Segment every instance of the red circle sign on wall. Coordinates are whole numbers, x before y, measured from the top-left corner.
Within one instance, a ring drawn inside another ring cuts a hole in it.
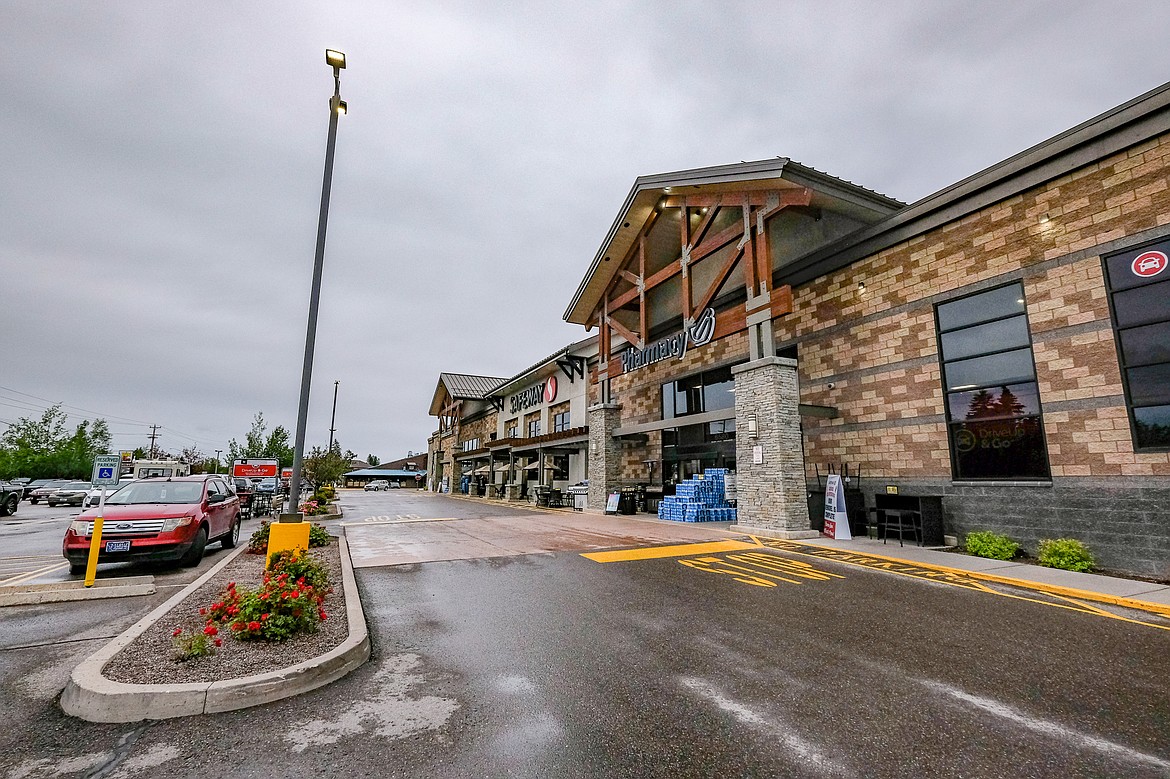
[[[1140,277],[1147,278],[1155,276],[1165,270],[1170,261],[1165,253],[1158,251],[1147,251],[1136,257],[1131,264],[1131,269],[1134,274]]]
[[[545,383],[544,394],[544,399],[546,403],[551,403],[557,398],[557,380],[555,376],[550,376]]]

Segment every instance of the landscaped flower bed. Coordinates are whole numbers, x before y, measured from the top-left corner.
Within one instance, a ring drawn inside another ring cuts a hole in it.
[[[240,554],[200,588],[134,640],[105,666],[102,675],[114,681],[135,684],[163,684],[219,681],[279,670],[321,655],[342,643],[348,634],[339,545],[335,542],[329,545],[310,549],[307,556],[319,563],[327,575],[329,584],[323,587],[296,576],[273,576],[265,583],[264,556]],[[183,647],[200,647],[188,660],[177,659]],[[290,608],[260,608],[274,598],[284,601]],[[289,635],[286,640],[267,640]],[[304,606],[294,611],[293,604]]]

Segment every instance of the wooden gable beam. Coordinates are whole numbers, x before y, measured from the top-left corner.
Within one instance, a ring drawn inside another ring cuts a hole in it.
[[[617,320],[611,317],[607,317],[607,324],[614,330],[615,330],[632,345],[642,348],[643,344],[642,339],[625,327]]]
[[[724,263],[710,286],[699,303],[695,307],[695,311],[702,312],[710,305],[718,291],[726,281],[730,275],[734,267],[744,256],[744,252],[741,248],[739,251],[732,253]]]

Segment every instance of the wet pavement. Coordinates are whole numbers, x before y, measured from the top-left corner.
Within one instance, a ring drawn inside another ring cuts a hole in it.
[[[800,547],[762,547],[722,529],[627,518],[542,512],[392,491],[342,494],[348,537],[361,536],[370,556],[357,574],[374,646],[370,663],[329,687],[257,709],[136,726],[87,724],[63,717],[53,702],[71,658],[96,646],[84,636],[115,629],[132,615],[40,610],[17,624],[22,631],[50,619],[63,640],[71,618],[82,632],[73,643],[0,651],[0,689],[10,724],[0,735],[0,777],[101,776],[136,777],[342,775],[412,777],[724,777],[1170,777],[1170,677],[1165,673],[1170,621],[1143,614],[1142,621],[1039,600],[1022,591],[987,591],[955,579],[907,576],[801,552]],[[386,543],[378,555],[397,564],[373,565],[379,537]],[[607,545],[641,552],[596,553]]]

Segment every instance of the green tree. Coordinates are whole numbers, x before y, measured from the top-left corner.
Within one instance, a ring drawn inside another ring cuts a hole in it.
[[[233,462],[237,459],[245,458],[249,459],[256,458],[277,459],[282,467],[291,467],[293,460],[293,448],[290,442],[290,433],[282,426],[278,426],[269,433],[262,411],[258,412],[255,417],[242,445],[233,438],[228,442],[228,461]]]
[[[331,484],[341,479],[344,474],[350,470],[350,461],[356,457],[355,453],[351,451],[342,452],[339,442],[335,441],[331,449],[316,447],[302,460],[302,474],[304,479],[314,491],[325,484]]]
[[[372,454],[368,454],[366,460],[371,467],[375,467],[379,465],[381,461],[379,457]]]
[[[0,478],[23,476],[31,478],[88,478],[92,470],[93,459],[98,454],[108,452],[111,445],[111,437],[105,420],[82,420],[71,434],[66,424],[67,415],[58,404],[45,410],[39,419],[24,417],[18,419],[0,437]]]

